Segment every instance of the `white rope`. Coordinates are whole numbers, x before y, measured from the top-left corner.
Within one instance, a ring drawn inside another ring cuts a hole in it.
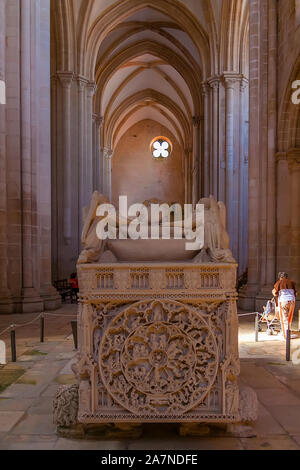
[[[28,322],[21,324],[12,324],[3,330],[0,334],[0,336],[4,335],[7,331],[19,328],[24,327],[28,325],[32,324],[42,317],[45,316],[65,317],[73,317],[71,318],[77,317],[77,314],[71,314],[73,315],[65,314],[56,314],[48,313],[44,312],[44,313],[39,314],[36,318]]]
[[[240,314],[239,313],[238,317],[249,316],[253,315],[257,315],[260,313],[258,312],[252,312],[254,313]]]
[[[77,313],[75,314],[70,314],[72,315],[66,314],[58,314],[48,313],[44,313],[44,315],[52,316],[63,317],[73,317],[73,319],[75,315],[77,318]]]
[[[11,326],[8,327],[1,332],[0,335],[1,336],[7,331],[11,329]]]
[[[14,329],[23,327],[33,323],[39,319],[42,315],[43,314],[39,314],[36,318],[26,323],[18,325],[17,324],[11,325],[11,328],[15,328]]]

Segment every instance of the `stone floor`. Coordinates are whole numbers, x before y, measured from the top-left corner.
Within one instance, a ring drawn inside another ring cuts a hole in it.
[[[178,437],[175,425],[145,425],[143,437],[137,440],[99,441],[68,440],[57,436],[52,419],[52,400],[60,384],[69,384],[75,381],[71,366],[75,354],[70,324],[73,315],[76,311],[76,305],[66,305],[59,311],[60,317],[47,317],[45,328],[47,341],[39,343],[39,322],[17,329],[17,362],[7,364],[2,370],[9,372],[21,369],[22,375],[0,394],[0,450],[32,449],[83,450],[123,450],[127,449],[158,450],[228,450],[257,450],[300,450],[300,364],[300,338],[292,341],[292,360],[289,364],[285,360],[285,343],[276,338],[260,332],[258,344],[254,342],[254,317],[240,317],[240,332],[241,380],[256,390],[259,400],[259,419],[255,426],[257,437],[253,438],[215,437],[189,438]],[[0,317],[0,333],[9,322],[21,324],[34,319],[35,315]],[[2,337],[9,347],[9,332]],[[296,323],[293,329],[298,329]]]

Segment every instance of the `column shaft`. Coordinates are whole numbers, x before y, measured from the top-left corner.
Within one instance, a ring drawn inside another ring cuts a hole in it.
[[[72,194],[71,171],[71,167],[72,163],[71,158],[71,86],[73,78],[73,72],[59,72],[58,75],[62,85],[62,100],[63,122],[63,152],[64,192],[63,190],[64,198],[64,212],[63,219],[64,242],[66,245],[70,245],[72,236]]]
[[[8,251],[7,236],[8,236],[7,229],[8,220],[7,219],[7,184],[6,180],[7,176],[6,169],[6,114],[5,110],[6,108],[4,104],[0,104],[0,274],[0,313],[12,313],[12,303],[8,286],[7,270],[8,266],[8,259],[7,255]],[[0,80],[5,80],[5,52],[6,16],[6,0],[0,2]]]
[[[209,121],[210,117],[209,108],[209,85],[206,83],[203,84],[204,114],[204,130],[203,141],[204,145],[203,146],[204,150],[203,163],[203,172],[204,170],[203,181],[204,184],[203,189],[203,196],[208,197],[210,193],[210,168],[209,155],[210,133],[210,128]]]

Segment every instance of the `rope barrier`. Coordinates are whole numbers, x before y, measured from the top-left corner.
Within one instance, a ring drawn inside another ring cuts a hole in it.
[[[45,316],[64,317],[70,317],[72,318],[77,317],[77,313],[75,314],[55,314],[44,312],[42,313],[41,313],[34,319],[28,322],[21,324],[12,324],[6,328],[0,333],[0,337],[10,330],[20,328],[34,323],[42,317]]]
[[[52,316],[67,317],[73,317],[71,318],[77,317],[77,313],[75,314],[58,314],[48,313],[44,313],[44,315]]]
[[[7,331],[11,329],[11,326],[10,326],[5,329],[0,333],[0,337]]]
[[[240,314],[239,313],[238,317],[249,316],[253,315],[257,315],[260,313],[258,312],[252,312],[254,313]]]
[[[44,312],[37,315],[37,317],[30,321],[22,324],[12,324],[6,328],[0,333],[0,337],[10,330],[11,348],[11,358],[12,362],[17,362],[16,333],[15,329],[21,328],[34,323],[40,319],[40,342],[43,343],[44,341],[44,329],[45,325],[44,321],[46,316],[60,317],[64,317],[72,318],[71,325],[75,349],[79,348],[78,347],[77,334],[77,314],[55,314]],[[76,317],[76,320],[73,319]]]
[[[31,324],[38,320],[42,315],[43,314],[39,314],[35,319],[23,324],[17,325],[11,325],[15,328],[14,329],[23,327]]]

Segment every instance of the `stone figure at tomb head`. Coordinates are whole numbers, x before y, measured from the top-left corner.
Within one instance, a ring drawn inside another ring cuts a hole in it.
[[[104,204],[110,202],[108,198],[97,191],[95,191],[92,196],[90,206],[83,208],[83,228],[81,238],[82,247],[82,251],[80,255],[78,260],[78,264],[90,263],[94,263],[98,262],[101,253],[103,248],[103,240],[99,239],[97,236],[96,228],[98,223],[102,217],[97,216],[96,212],[99,205]]]

